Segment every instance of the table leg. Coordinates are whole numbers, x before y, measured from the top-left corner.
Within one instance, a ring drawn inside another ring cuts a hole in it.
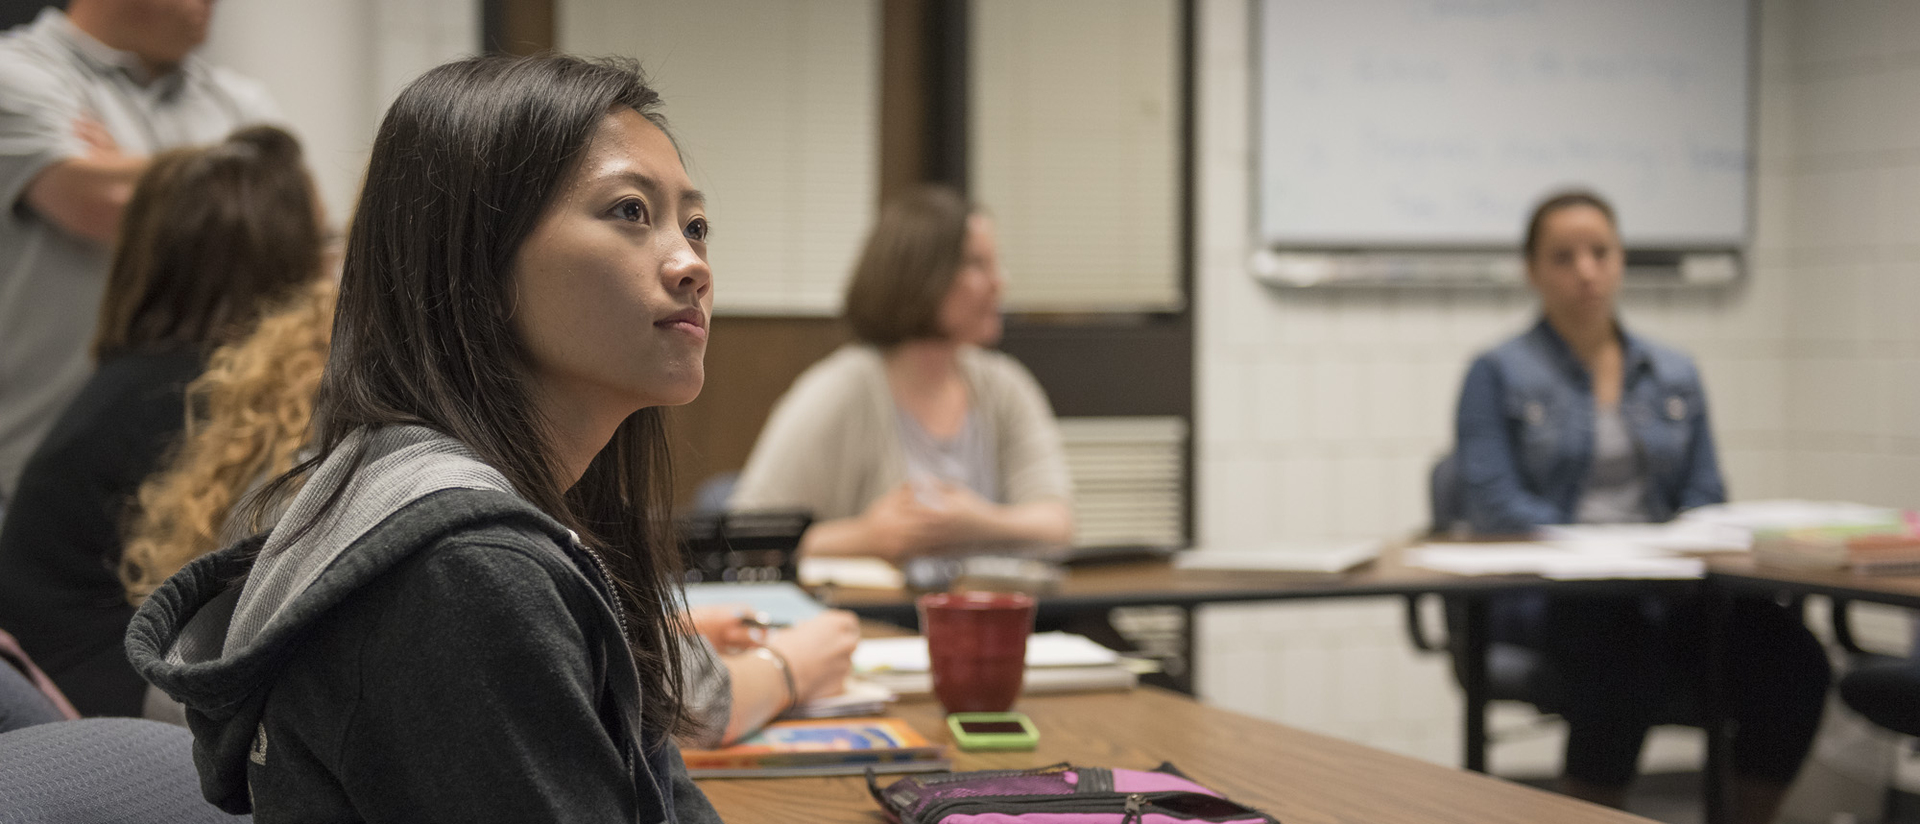
[[[1163,670],[1141,676],[1141,683],[1175,691],[1190,696],[1195,695],[1194,674],[1194,607],[1179,605],[1161,605],[1142,607],[1125,607],[1108,610],[1078,610],[1055,614],[1043,611],[1037,625],[1037,631],[1059,630],[1083,635],[1111,649],[1140,654],[1157,660]]]
[[[1487,661],[1490,644],[1489,613],[1487,599],[1481,596],[1467,596],[1462,598],[1464,636],[1461,649],[1461,677],[1464,696],[1463,719],[1464,769],[1486,773],[1486,712],[1489,701],[1489,680]]]

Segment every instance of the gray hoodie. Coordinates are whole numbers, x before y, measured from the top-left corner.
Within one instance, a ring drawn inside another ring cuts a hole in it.
[[[718,821],[710,805],[687,777],[676,747],[643,733],[637,676],[606,574],[573,534],[515,494],[506,479],[457,442],[424,427],[388,427],[365,438],[357,466],[350,447],[335,451],[291,504],[283,524],[304,524],[345,479],[339,505],[310,531],[278,530],[195,560],[141,606],[127,634],[128,655],[141,675],[186,706],[204,794],[229,812],[253,811],[257,821]]]

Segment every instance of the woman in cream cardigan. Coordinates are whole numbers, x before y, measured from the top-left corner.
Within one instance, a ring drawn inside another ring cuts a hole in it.
[[[1007,544],[1064,544],[1072,537],[1071,487],[1057,425],[1045,395],[1029,372],[1011,357],[989,349],[1002,335],[999,297],[1003,284],[990,220],[950,189],[928,186],[888,203],[871,235],[848,288],[844,314],[857,338],[804,372],[774,408],[729,503],[732,509],[805,508],[816,518],[800,544],[808,555],[871,555],[893,560]]]

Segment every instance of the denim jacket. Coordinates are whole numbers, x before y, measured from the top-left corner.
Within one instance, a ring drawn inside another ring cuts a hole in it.
[[[1532,329],[1478,357],[1467,372],[1458,407],[1455,457],[1462,508],[1473,530],[1485,534],[1519,534],[1539,525],[1572,522],[1592,461],[1596,414],[1590,375],[1568,346],[1543,317]],[[1683,353],[1622,331],[1624,370],[1620,407],[1647,475],[1645,510],[1653,521],[1665,521],[1684,509],[1725,501],[1702,385],[1693,361]]]

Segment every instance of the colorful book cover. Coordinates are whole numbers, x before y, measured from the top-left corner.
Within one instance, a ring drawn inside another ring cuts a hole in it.
[[[731,747],[717,750],[686,750],[681,753],[692,777],[859,774],[872,765],[879,773],[946,769],[945,746],[931,742],[900,719],[892,718],[794,720],[777,722]]]

